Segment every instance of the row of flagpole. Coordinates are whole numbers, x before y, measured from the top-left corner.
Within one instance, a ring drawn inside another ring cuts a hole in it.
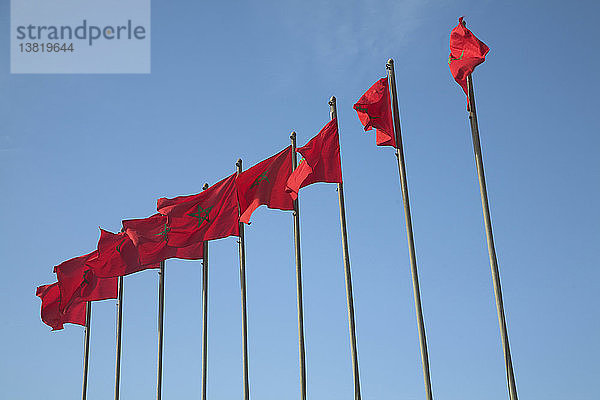
[[[395,151],[402,195],[416,315],[426,399],[433,400],[427,341],[422,307],[406,170],[400,123],[400,117],[393,60],[389,59],[386,64],[387,78],[390,94]],[[477,119],[472,74],[472,70],[466,77],[466,88],[468,97],[468,110],[477,172],[479,183],[488,250],[505,364],[507,385],[510,400],[518,400],[514,373],[511,356],[497,260],[493,236]],[[344,198],[343,184],[340,179],[337,185],[339,203],[342,249],[349,323],[350,349],[352,362],[355,400],[361,400],[360,383],[353,297]],[[300,399],[307,400],[306,364],[300,236],[300,214],[298,199],[293,199],[293,224],[297,297],[300,386]],[[247,325],[244,223],[239,221],[239,246],[242,336],[242,400],[249,400],[248,334]],[[201,396],[202,400],[207,399],[208,331],[208,242],[205,240],[202,267],[202,369]],[[162,400],[162,372],[165,262],[161,261],[159,273],[158,328],[157,400]],[[118,280],[116,361],[115,372],[115,400],[119,400],[123,291],[123,276]],[[88,371],[91,311],[91,302],[87,302],[86,311],[82,400],[86,400]],[[292,145],[292,171],[297,168],[296,147],[296,133],[292,132],[290,137]],[[331,120],[337,119],[336,99],[332,96],[329,102]],[[242,160],[238,159],[236,166],[238,175],[242,173]],[[454,59],[451,54],[450,61],[460,61],[462,57]],[[464,25],[461,17],[459,27]],[[207,183],[202,190],[209,188]]]
[[[353,298],[347,234],[343,184],[338,182],[337,190],[339,199],[340,219],[343,259],[346,287],[351,351],[353,370],[355,400],[361,400]],[[306,376],[304,332],[300,240],[300,226],[298,200],[294,200],[293,223],[297,285],[298,324],[299,340],[300,390],[302,400],[306,400]],[[242,329],[243,399],[249,399],[248,356],[245,261],[244,225],[240,222],[239,250],[242,317]],[[202,365],[201,396],[202,400],[206,399],[207,378],[208,296],[208,241],[205,240],[202,270]],[[165,262],[160,262],[158,297],[158,351],[156,396],[157,400],[162,399],[162,371],[164,304],[164,294]],[[120,390],[120,376],[122,336],[123,288],[123,276],[118,278],[117,317],[117,334],[114,399],[119,400]],[[84,371],[82,395],[82,400],[86,400],[89,357],[89,349],[91,310],[91,302],[88,301],[85,331],[84,354]],[[291,135],[292,149],[292,171],[296,168],[297,162],[296,151],[296,135],[293,131]],[[337,119],[336,98],[332,96],[329,102],[331,119]],[[238,173],[242,173],[242,160],[238,159],[236,164]],[[204,191],[209,185],[205,184]]]
[[[386,65],[391,95],[394,128],[397,146],[396,150],[404,210],[415,305],[425,387],[427,400],[433,399],[425,328],[422,309],[407,181],[401,134],[393,59],[389,59]],[[467,77],[469,92],[469,115],[483,211],[493,283],[507,374],[507,383],[511,400],[517,400],[516,386],[509,344],[498,268],[493,237],[476,113],[472,76]],[[343,184],[338,182],[338,189],[344,266],[353,370],[355,400],[361,399],[352,287],[346,226]],[[296,266],[301,399],[306,400],[306,374],[303,311],[299,212],[298,201],[294,200],[293,222]],[[246,293],[244,229],[240,222],[239,250],[242,315],[243,364],[243,400],[249,399],[248,358]],[[205,242],[202,272],[202,365],[201,398],[206,400],[207,383],[208,291],[208,242]],[[159,273],[157,391],[157,400],[162,398],[162,370],[165,262],[161,262]],[[119,400],[122,335],[123,277],[119,277],[118,284],[117,315],[117,334],[115,380],[115,400]],[[88,375],[91,313],[91,302],[87,302],[84,347],[84,360],[82,394],[82,400],[86,400]],[[294,131],[291,136],[293,169],[297,166],[296,151],[296,135]],[[329,100],[331,119],[337,118],[336,100],[334,96]],[[242,162],[240,158],[236,164],[239,174],[242,169]]]

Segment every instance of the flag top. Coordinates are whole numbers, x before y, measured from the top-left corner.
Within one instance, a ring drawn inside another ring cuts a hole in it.
[[[171,199],[161,198],[157,200],[157,209],[159,213],[167,216],[169,232],[168,237],[169,245],[175,247],[184,247],[196,244],[200,242],[222,238],[233,235],[239,237],[238,210],[238,202],[235,183],[237,178],[235,173],[199,193],[194,195],[176,197]]]
[[[284,210],[293,210],[293,204],[291,196],[285,190],[287,181],[292,171],[292,150],[290,145],[280,152],[244,171],[239,174],[236,181],[240,210],[240,222],[249,223],[250,217],[254,210],[261,205],[265,205],[270,208]]]
[[[376,144],[379,146],[391,146],[396,147],[396,142],[393,124],[389,86],[387,78],[381,78],[372,85],[361,97],[356,103],[353,108],[357,111],[358,116],[366,131],[376,128]]]
[[[458,25],[451,31],[450,38],[450,53],[448,62],[451,73],[456,81],[463,89],[468,98],[467,78],[474,70],[476,66],[484,62],[486,54],[489,52],[489,47],[482,42],[468,29],[462,17],[460,17]]]
[[[315,182],[342,183],[339,137],[337,119],[331,119],[321,130],[318,134],[314,137],[304,146],[295,150],[302,155],[303,159],[298,167],[292,173],[286,183],[286,191],[289,192],[293,199],[297,199],[299,189]]]

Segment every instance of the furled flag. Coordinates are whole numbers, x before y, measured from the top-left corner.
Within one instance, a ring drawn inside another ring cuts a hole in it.
[[[467,76],[471,74],[477,65],[481,64],[485,61],[485,57],[489,50],[488,46],[475,37],[470,30],[467,29],[462,17],[460,17],[458,25],[451,31],[450,38],[450,53],[448,61],[450,70],[455,80],[463,88],[468,100]]]
[[[179,248],[171,245],[171,228],[168,222],[168,217],[161,214],[155,214],[150,217],[142,219],[134,219],[122,221],[123,227],[126,233],[130,238],[138,253],[139,260],[139,264],[143,266],[158,263],[168,258],[199,259],[203,258],[203,242],[199,241],[189,246]]]
[[[60,309],[60,291],[58,282],[54,283],[55,284],[39,286],[36,291],[36,295],[42,300],[41,311],[41,317],[42,321],[54,330],[62,330],[64,323],[69,323],[81,325],[85,325],[86,321],[86,303],[79,301],[74,303],[63,312]]]
[[[89,264],[95,275],[102,278],[123,276],[137,272],[145,269],[158,268],[160,265],[156,262],[152,264],[142,264],[139,259],[139,251],[127,233],[121,232],[117,234],[101,229],[101,232],[98,244],[98,257],[94,261],[90,261]]]
[[[86,255],[73,258],[62,263],[54,267],[54,271],[57,275],[60,292],[60,310],[65,311],[72,304],[78,301],[92,301],[108,299],[117,297],[117,278],[99,278],[94,274],[90,264],[95,262],[98,256],[98,252],[94,251]]]
[[[187,196],[182,196],[171,199],[164,198],[158,199],[157,206],[158,212],[168,217],[168,233],[169,245],[175,247],[183,247],[195,244],[200,242],[222,238],[233,235],[239,236],[238,205],[235,185],[236,173],[228,177],[198,194]]]
[[[321,131],[304,146],[300,148],[296,149],[304,158],[296,169],[291,174],[287,182],[286,191],[289,192],[293,199],[297,199],[299,189],[313,183],[319,182],[340,183],[342,182],[339,139],[337,119],[333,119],[323,127]]]
[[[286,191],[286,183],[292,171],[291,145],[282,150],[282,151],[239,174],[236,184],[237,186],[240,209],[240,222],[249,223],[250,217],[253,211],[261,205],[265,205],[270,208],[284,210],[293,210],[293,204],[292,199]]]
[[[396,147],[396,141],[394,131],[390,96],[389,87],[387,78],[381,78],[367,90],[353,107],[356,110],[365,131],[376,128],[376,144],[379,146],[391,146]]]

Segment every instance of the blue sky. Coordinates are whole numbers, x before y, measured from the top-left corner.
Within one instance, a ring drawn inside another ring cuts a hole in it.
[[[446,399],[507,399],[503,360],[464,94],[451,77],[447,66],[449,33],[463,14],[470,29],[491,48],[486,62],[477,68],[474,79],[490,203],[518,391],[522,399],[594,399],[597,395],[599,344],[598,281],[599,197],[598,46],[598,3],[543,1],[405,1],[341,2],[152,2],[152,72],[148,75],[10,75],[9,28],[0,32],[0,164],[3,277],[0,286],[4,320],[0,383],[6,398],[76,399],[81,391],[83,328],[70,325],[54,334],[40,321],[35,286],[54,282],[53,265],[95,249],[100,227],[118,231],[121,220],[154,214],[156,199],[199,192],[204,182],[214,183],[233,172],[239,156],[246,168],[286,147],[293,129],[303,145],[329,120],[328,98],[337,96],[362,390],[364,399],[424,399],[424,392],[398,173],[392,149],[375,147],[373,135],[365,134],[351,106],[374,81],[385,75],[385,60],[394,57],[434,397]],[[297,398],[299,393],[295,277],[291,214],[260,208],[246,231],[251,398],[261,399]],[[320,184],[303,189],[300,196],[308,392],[309,398],[348,399],[353,391],[336,185]],[[200,261],[167,261],[163,399],[200,397]],[[211,243],[208,395],[216,400],[241,396],[241,330],[237,242],[231,237]],[[125,278],[121,398],[142,400],[154,396],[156,375],[157,273],[149,270]],[[115,300],[94,303],[88,400],[110,398],[114,390]],[[9,27],[9,1],[0,2],[0,22]]]

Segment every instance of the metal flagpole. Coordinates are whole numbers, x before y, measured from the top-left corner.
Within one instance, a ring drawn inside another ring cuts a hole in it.
[[[115,400],[119,400],[120,390],[120,374],[121,358],[122,336],[122,325],[123,293],[123,276],[119,276],[118,281],[118,288],[117,311],[117,331],[116,356],[115,379],[115,394],[114,396]]]
[[[390,58],[385,66],[388,71],[388,80],[391,90],[391,94],[394,128],[397,146],[396,151],[404,208],[406,228],[413,285],[413,290],[417,319],[424,379],[426,391],[426,398],[429,400],[433,399],[431,384],[428,353],[424,323],[423,318],[415,249],[409,200],[406,172],[402,141],[400,125],[400,120],[395,78],[394,63]]]
[[[301,396],[302,400],[306,400],[306,376],[305,353],[304,328],[303,315],[303,295],[302,284],[301,261],[300,238],[300,225],[298,200],[297,199],[293,201],[293,225],[295,249],[296,272],[297,290],[298,331],[299,344],[300,372]],[[296,132],[292,132],[290,136],[292,147],[292,171],[296,169],[297,164],[296,149]]]
[[[209,242],[204,240],[203,247],[203,255],[202,278],[202,306],[203,310],[202,321],[202,378],[201,399],[206,400],[207,384],[207,344],[208,322],[208,277],[209,257],[208,248]],[[202,189],[205,190],[210,186],[206,182]]]
[[[89,363],[89,346],[90,336],[91,314],[92,302],[88,301],[86,305],[86,323],[85,328],[84,351],[84,362],[83,373],[82,396],[82,400],[86,400],[87,394],[88,367]]]
[[[338,183],[337,187],[339,203],[341,228],[344,266],[346,287],[348,315],[349,321],[349,327],[351,342],[351,352],[353,368],[354,390],[354,394],[355,400],[361,400],[361,395],[358,360],[355,325],[355,317],[353,295],[349,256],[346,222],[343,183]],[[330,107],[330,115],[331,119],[337,119],[337,109],[335,96],[332,96],[328,103]]]
[[[247,328],[246,296],[246,283],[245,260],[244,226],[242,222],[239,222],[239,248],[240,270],[241,299],[242,307],[242,321],[243,371],[243,400],[249,400],[249,390],[248,367],[248,351]],[[238,175],[242,172],[242,160],[238,159],[236,164]]]
[[[501,338],[503,347],[509,394],[510,400],[518,400],[516,386],[511,357],[509,342],[502,295],[500,279],[493,237],[492,228],[483,163],[479,134],[474,95],[473,79],[471,74],[467,76],[467,82],[469,94],[469,113],[474,153],[475,157],[480,190],[489,256],[497,310],[501,334]]]
[[[164,308],[164,283],[165,265],[165,261],[160,261],[159,278],[159,290],[158,313],[158,350],[157,373],[157,400],[161,400],[162,394],[162,366],[163,344],[163,330]]]

